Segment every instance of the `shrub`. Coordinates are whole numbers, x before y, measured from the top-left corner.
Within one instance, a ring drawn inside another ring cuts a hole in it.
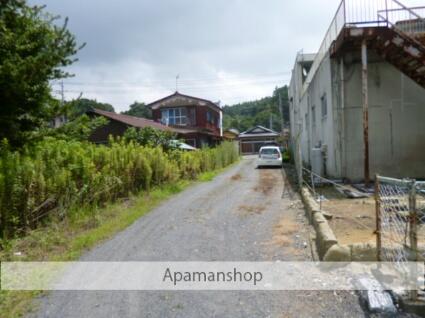
[[[161,147],[141,146],[134,141],[112,140],[109,146],[99,146],[83,141],[70,141],[48,138],[36,144],[25,148],[19,152],[11,150],[5,140],[0,146],[0,236],[5,239],[19,235],[29,229],[34,229],[42,222],[54,218],[64,219],[77,208],[81,208],[100,205],[142,191],[149,191],[151,186],[174,182],[179,179],[194,179],[201,173],[225,167],[239,159],[237,150],[232,143],[224,143],[212,149],[208,148],[192,152],[183,152],[179,150],[165,151]]]

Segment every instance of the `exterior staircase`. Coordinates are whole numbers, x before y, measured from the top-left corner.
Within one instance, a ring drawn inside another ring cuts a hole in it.
[[[421,11],[425,12],[425,7],[408,8],[396,0],[387,0],[393,6],[377,11],[378,20],[370,22],[361,21],[350,23],[346,22],[342,30],[332,43],[329,51],[333,57],[346,50],[358,50],[365,39],[369,48],[377,52],[382,58],[395,67],[422,87],[425,88],[425,19],[418,13]]]
[[[386,32],[378,33],[376,39],[372,44],[377,53],[381,55],[385,60],[394,66],[421,86],[425,88],[425,19],[420,16],[411,9],[404,7],[403,10],[408,13],[411,19],[393,23],[389,20],[387,12],[384,16],[382,12],[378,12],[378,17],[387,23]]]

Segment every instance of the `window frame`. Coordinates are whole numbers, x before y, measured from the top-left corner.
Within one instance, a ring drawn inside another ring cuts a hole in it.
[[[167,125],[178,126],[186,126],[188,121],[187,110],[185,107],[176,107],[172,108],[165,108],[161,110],[161,122]],[[168,118],[168,122],[167,124],[167,120]]]

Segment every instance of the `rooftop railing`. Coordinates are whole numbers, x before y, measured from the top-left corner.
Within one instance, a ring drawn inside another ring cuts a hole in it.
[[[381,26],[395,28],[408,35],[414,33],[418,33],[425,32],[425,20],[421,17],[425,16],[425,7],[415,7],[409,8],[405,6],[397,0],[342,0],[328,29],[305,81],[303,87],[302,96],[306,91],[308,86],[314,77],[321,63],[328,52],[332,44],[337,38],[341,31],[346,27],[376,27]]]

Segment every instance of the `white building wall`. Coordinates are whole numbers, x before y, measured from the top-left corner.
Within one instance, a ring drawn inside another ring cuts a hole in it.
[[[324,58],[305,94],[301,96],[302,88],[297,79],[299,65],[295,66],[290,88],[290,95],[293,100],[291,107],[291,134],[293,141],[297,131],[297,120],[302,122],[301,139],[301,148],[304,165],[311,166],[313,147],[321,145],[327,147],[326,175],[333,178],[347,178],[355,182],[363,180],[364,158],[362,108],[362,87],[360,53],[348,53],[341,59],[331,59],[328,55]],[[425,178],[425,90],[392,66],[371,53],[368,58],[369,62],[368,88],[369,94],[369,127],[370,171],[372,176],[376,173],[387,176],[402,178],[406,177]],[[326,94],[328,110],[326,117],[321,114],[321,98]],[[313,122],[313,108],[315,112],[315,126]]]
[[[369,104],[369,131],[370,171],[372,176],[377,173],[382,175],[399,178],[425,178],[425,90],[393,66],[381,60],[372,53],[369,55],[368,76]],[[346,94],[344,115],[346,124],[345,129],[346,141],[346,177],[354,181],[363,180],[363,139],[361,85],[361,64],[358,62],[345,66],[346,82]]]
[[[299,85],[294,87],[292,85],[297,82],[296,79],[291,83],[292,97],[300,96],[298,100],[294,97],[292,117],[302,123],[300,143],[304,165],[310,167],[312,164],[312,148],[321,148],[323,151],[323,173],[329,176],[336,177],[340,174],[339,169],[340,164],[336,155],[335,126],[334,97],[332,84],[333,80],[332,75],[332,60],[327,56],[323,60],[306,92],[302,95],[302,86]],[[291,120],[291,133],[298,131]],[[325,100],[326,108],[326,112],[322,111],[322,100]],[[297,68],[301,68],[297,63],[294,69],[294,74],[297,74]],[[297,88],[299,92],[294,92]]]

